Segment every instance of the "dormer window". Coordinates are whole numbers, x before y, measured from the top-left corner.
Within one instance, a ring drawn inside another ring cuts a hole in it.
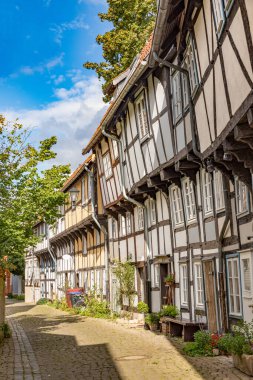
[[[141,139],[145,138],[148,135],[149,131],[148,123],[147,110],[144,94],[143,92],[137,99],[135,102],[136,115],[140,138]]]

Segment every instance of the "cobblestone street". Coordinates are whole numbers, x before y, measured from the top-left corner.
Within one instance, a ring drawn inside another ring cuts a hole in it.
[[[152,380],[207,379],[225,379],[232,380],[249,378],[233,368],[231,359],[226,357],[210,358],[188,358],[182,355],[176,347],[176,342],[171,342],[163,336],[139,329],[132,329],[118,325],[114,322],[85,318],[71,315],[47,306],[35,306],[22,303],[14,303],[7,306],[8,319],[13,331],[12,338],[5,340],[4,345],[0,346],[0,380],[38,380],[50,379],[54,380],[109,379],[148,379]]]

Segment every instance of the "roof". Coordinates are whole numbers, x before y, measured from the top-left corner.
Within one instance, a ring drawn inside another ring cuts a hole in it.
[[[97,142],[102,135],[102,125],[110,120],[120,104],[122,99],[134,84],[131,81],[138,69],[140,69],[141,73],[146,64],[143,65],[143,61],[146,59],[150,52],[152,44],[153,32],[149,38],[142,50],[137,60],[135,58],[133,66],[127,69],[116,77],[114,80],[122,75],[126,72],[128,74],[126,78],[125,83],[115,100],[111,101],[110,105],[106,111],[99,125],[95,131],[89,142],[83,150],[82,154],[88,153]]]
[[[71,185],[78,177],[84,170],[84,167],[90,163],[90,162],[94,162],[95,158],[95,156],[96,155],[92,154],[90,156],[86,158],[84,162],[77,167],[76,169],[65,182],[61,190],[64,191],[68,189]]]

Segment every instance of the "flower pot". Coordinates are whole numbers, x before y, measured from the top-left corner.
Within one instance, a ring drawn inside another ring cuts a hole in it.
[[[253,355],[248,355],[244,354],[240,356],[238,355],[234,355],[234,354],[232,355],[233,359],[234,367],[238,369],[249,376],[253,376]]]
[[[150,331],[157,331],[158,327],[158,324],[156,323],[154,324],[149,324]]]
[[[220,353],[218,348],[213,348],[212,353],[213,351],[213,356],[218,356]]]

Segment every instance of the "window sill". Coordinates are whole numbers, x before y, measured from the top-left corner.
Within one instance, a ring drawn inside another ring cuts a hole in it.
[[[190,226],[197,223],[197,219],[195,218],[196,219],[192,219],[186,222],[186,226]]]
[[[141,138],[140,136],[140,144],[141,144],[147,141],[150,137],[150,135],[148,134],[144,136]]]
[[[183,222],[182,223],[176,224],[173,225],[174,230],[176,231],[178,229],[182,229],[182,226],[184,229],[185,226]]]
[[[242,319],[242,315],[240,314],[230,314],[229,312],[229,317],[231,318]]]
[[[107,181],[111,179],[113,176],[113,172],[111,175],[107,177],[105,175],[105,180]]]
[[[236,213],[236,215],[238,219],[243,217],[249,214],[249,210],[246,210],[239,213]]]

